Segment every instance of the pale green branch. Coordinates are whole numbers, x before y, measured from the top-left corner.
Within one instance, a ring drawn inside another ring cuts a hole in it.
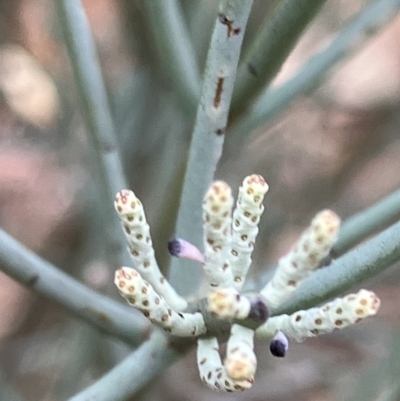
[[[182,106],[189,112],[193,113],[197,105],[200,92],[200,75],[196,61],[196,56],[194,51],[180,6],[176,0],[155,0],[151,1],[145,1],[141,4],[145,7],[148,17],[149,26],[155,39],[160,57],[163,62],[163,68],[167,69],[168,73],[172,80],[175,88],[181,99]]]
[[[268,85],[278,72],[285,60],[300,38],[302,33],[327,0],[280,0],[275,6],[271,14],[267,16],[248,52],[239,66],[236,84],[233,96],[231,114],[234,118],[242,113],[252,104],[254,100]]]
[[[143,342],[148,335],[150,329],[149,324],[144,318],[138,316],[132,309],[96,292],[82,284],[58,269],[25,247],[2,230],[0,230],[0,269],[7,274],[34,291],[60,304],[76,316],[97,327],[100,331],[121,339],[132,346],[136,346]]]
[[[381,27],[390,17],[394,17],[395,13],[400,6],[400,0],[376,0],[364,8],[349,24],[347,28],[343,29],[326,49],[318,53],[302,66],[294,76],[278,88],[267,90],[263,96],[257,101],[243,120],[229,133],[230,139],[229,144],[233,147],[231,151],[240,149],[245,140],[255,129],[272,123],[274,119],[286,110],[291,102],[301,95],[317,86],[319,82],[332,68],[338,62],[363,43],[365,38],[370,36],[369,33]]]
[[[177,221],[176,234],[202,248],[202,226],[201,205],[203,197],[214,176],[217,164],[220,159],[236,73],[244,32],[253,1],[233,0],[226,0],[221,2],[212,37],[207,59],[201,94],[190,150]],[[200,275],[200,269],[195,270],[191,267],[185,268],[175,259],[171,266],[170,278],[177,290],[185,295],[191,292],[198,283]]]
[[[80,0],[55,0],[59,18],[63,31],[64,37],[76,80],[82,115],[86,124],[91,144],[91,153],[95,161],[97,173],[100,177],[102,185],[99,189],[99,195],[102,200],[101,204],[105,230],[108,234],[108,242],[113,244],[110,248],[115,256],[113,262],[115,268],[130,263],[130,258],[126,249],[124,237],[112,207],[115,194],[122,189],[127,188],[127,183],[124,175],[117,142],[117,138],[98,59],[86,15]]]
[[[134,352],[100,379],[86,389],[69,399],[69,401],[122,401],[126,400],[152,379],[156,375],[160,373],[177,359],[181,354],[173,349],[168,342],[168,338],[161,332],[155,330],[150,339]]]
[[[339,238],[337,242],[331,250],[331,256],[334,258],[340,256],[369,236],[383,229],[389,225],[400,219],[400,190],[398,190],[391,194],[366,210],[358,213],[345,221],[341,229]]]

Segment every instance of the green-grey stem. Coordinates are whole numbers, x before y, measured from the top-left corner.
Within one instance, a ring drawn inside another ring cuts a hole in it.
[[[66,309],[78,317],[97,327],[100,331],[121,339],[132,346],[137,346],[147,338],[150,330],[150,324],[142,317],[137,315],[132,309],[98,293],[74,279],[41,258],[33,252],[29,250],[2,230],[0,230],[0,269],[7,274],[34,291],[60,304]]]
[[[221,155],[228,116],[236,73],[244,32],[253,1],[231,0],[223,0],[220,4],[219,13],[216,20],[206,63],[204,78],[189,155],[187,167],[177,220],[176,235],[187,240],[202,249],[202,212],[201,203],[204,195],[214,177],[216,167]],[[182,267],[183,263],[175,259],[171,263],[170,281],[181,294],[187,295],[199,284],[201,269],[190,266]]]
[[[282,65],[300,38],[302,33],[318,12],[322,6],[326,3],[326,0],[282,0],[277,3],[272,11],[271,15],[268,15],[244,59],[240,64],[233,96],[231,114],[233,118],[243,113],[260,93],[265,90],[268,85],[279,71]]]
[[[230,140],[227,144],[229,152],[239,152],[245,141],[254,130],[262,126],[266,127],[288,108],[289,104],[302,94],[313,89],[330,70],[341,60],[363,42],[360,38],[370,37],[370,33],[384,24],[390,17],[394,17],[395,13],[400,6],[400,0],[377,0],[368,5],[351,21],[347,27],[340,32],[326,50],[318,53],[305,63],[292,78],[276,89],[269,89],[252,107],[246,115],[229,133]]]
[[[117,142],[117,138],[105,88],[95,47],[83,6],[80,0],[55,0],[57,10],[77,86],[82,115],[87,127],[92,150],[91,154],[95,161],[97,173],[101,179],[101,187],[98,195],[102,200],[102,216],[109,244],[115,258],[112,266],[116,268],[130,263],[130,258],[126,248],[124,237],[112,207],[115,194],[122,189],[127,188],[127,182],[125,178]]]

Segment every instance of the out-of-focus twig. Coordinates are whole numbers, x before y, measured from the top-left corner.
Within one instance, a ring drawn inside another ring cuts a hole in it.
[[[251,108],[246,116],[229,133],[230,140],[228,144],[230,153],[239,151],[251,132],[260,126],[269,124],[288,107],[288,105],[300,95],[316,87],[323,76],[327,74],[337,62],[341,60],[357,47],[364,42],[363,37],[370,37],[370,32],[374,31],[383,25],[389,17],[393,17],[400,6],[400,0],[377,0],[367,6],[350,22],[347,28],[343,29],[326,49],[316,54],[300,68],[296,74],[285,83],[276,89],[269,89]]]
[[[15,279],[34,291],[60,304],[76,316],[83,319],[96,327],[101,331],[123,340],[133,346],[137,346],[147,338],[150,329],[148,323],[140,317],[131,309],[98,293],[75,280],[29,250],[2,230],[0,230],[0,269]]]
[[[193,115],[197,104],[200,92],[200,74],[197,67],[195,54],[180,7],[177,0],[157,0],[153,1],[146,1],[142,3],[146,10],[148,17],[149,26],[158,46],[159,54],[163,63],[163,68],[167,69],[176,90],[181,100],[182,107]]]
[[[0,396],[0,401],[26,401],[24,397],[11,385],[3,372],[0,372],[0,389],[1,387]]]
[[[127,188],[127,183],[124,175],[118,147],[114,124],[108,102],[106,90],[102,77],[100,67],[88,22],[80,0],[55,0],[59,18],[73,69],[78,91],[82,115],[87,126],[92,149],[91,154],[95,160],[97,171],[101,179],[101,187],[98,194],[101,198],[102,215],[108,243],[113,245],[110,249],[110,258],[115,268],[130,263],[129,255],[126,250],[125,241],[114,213],[112,207],[115,194],[122,189]]]
[[[86,401],[90,400],[103,401],[122,401],[127,399],[147,383],[156,375],[160,373],[177,359],[180,354],[169,346],[167,337],[159,331],[155,331],[150,339],[104,376],[86,389],[69,399],[69,401]]]
[[[176,234],[180,237],[187,239],[197,246],[202,248],[202,229],[201,204],[204,194],[213,178],[221,154],[236,73],[244,32],[253,1],[231,0],[224,0],[220,2],[219,14],[216,20],[207,59],[201,94],[190,150],[177,221]],[[200,269],[194,270],[190,268],[182,269],[180,264],[175,258],[171,266],[170,279],[179,292],[186,294],[193,291],[194,286],[199,283]]]
[[[234,117],[243,113],[254,100],[256,96],[262,92],[278,72],[288,55],[296,44],[304,30],[320,9],[325,4],[326,0],[283,0],[278,2],[270,15],[268,15],[254,41],[239,68],[232,103],[231,116]]]
[[[400,219],[400,190],[396,191],[366,210],[356,214],[349,219],[345,221],[340,232],[339,238],[337,242],[331,250],[331,256],[335,258],[340,256],[369,236],[381,230],[390,224]]]

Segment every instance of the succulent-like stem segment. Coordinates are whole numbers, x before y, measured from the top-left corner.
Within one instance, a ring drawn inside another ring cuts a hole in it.
[[[227,373],[229,377],[235,380],[253,382],[257,364],[257,360],[253,348],[254,331],[238,324],[233,324],[231,330],[231,334],[227,344],[227,353],[224,365]]]
[[[298,286],[319,264],[329,253],[337,239],[340,226],[340,218],[333,212],[329,210],[324,210],[316,215],[312,221],[310,227],[304,231],[299,240],[292,250],[285,256],[279,260],[278,267],[272,279],[260,292],[267,301],[268,305],[272,308],[276,307],[291,296]]]
[[[233,287],[233,279],[228,257],[231,234],[231,216],[233,201],[230,187],[225,183],[221,181],[216,181],[211,186],[204,197],[203,204],[203,215],[204,241],[206,261],[204,265],[204,270],[211,287],[216,288],[216,287],[227,288]]]
[[[231,249],[229,256],[230,263],[234,280],[235,289],[241,290],[246,276],[252,261],[251,257],[258,232],[258,224],[261,216],[264,210],[262,203],[265,195],[268,190],[268,186],[264,179],[261,175],[254,174],[245,178],[240,188],[235,210],[233,214]]]
[[[197,341],[197,363],[201,379],[205,383],[212,389],[230,392],[244,391],[244,390],[252,387],[254,381],[253,379],[235,380],[228,376],[225,368],[222,364],[220,355],[219,354],[219,347],[218,340],[214,337],[210,337],[204,338],[200,337]]]
[[[115,283],[120,293],[127,301],[131,305],[142,312],[153,323],[158,326],[163,328],[167,332],[177,336],[187,337],[203,335],[206,331],[206,327],[201,313],[179,313],[173,310],[162,296],[158,294],[150,284],[144,280],[138,272],[133,268],[123,267],[115,272]]]
[[[120,218],[122,226],[128,242],[128,247],[133,261],[136,268],[144,278],[148,282],[152,285],[158,294],[163,296],[170,306],[172,308],[177,311],[183,310],[187,307],[187,302],[183,298],[179,296],[160,271],[156,260],[152,243],[149,226],[147,222],[142,204],[132,191],[128,190],[122,190],[116,195],[114,204]]]
[[[270,339],[274,337],[278,331],[282,331],[289,339],[300,342],[307,338],[331,332],[336,329],[342,329],[351,324],[357,323],[362,319],[376,314],[380,305],[380,299],[372,292],[362,289],[358,293],[348,295],[343,298],[338,298],[322,306],[300,311],[290,315],[281,315],[270,318],[267,322],[256,330],[257,337]]]

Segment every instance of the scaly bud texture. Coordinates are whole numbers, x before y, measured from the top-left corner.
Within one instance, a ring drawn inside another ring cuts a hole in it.
[[[258,224],[261,216],[264,210],[262,203],[265,195],[268,190],[268,186],[263,177],[255,174],[245,178],[239,190],[238,198],[233,216],[232,232],[231,249],[229,258],[236,289],[241,290],[246,276],[252,261],[251,257],[258,232]]]
[[[163,297],[157,293],[151,285],[143,279],[139,273],[133,268],[123,267],[115,272],[115,283],[121,294],[127,301],[131,305],[143,312],[144,316],[158,326],[163,328],[167,332],[177,336],[186,337],[193,336],[197,336],[205,333],[206,329],[203,317],[200,313],[180,313],[176,312],[171,308]]]
[[[229,288],[233,286],[233,279],[228,257],[231,233],[231,212],[233,204],[233,200],[230,187],[222,181],[218,181],[213,183],[203,199],[203,216],[204,238],[205,255],[206,259],[204,266],[205,273],[211,286],[215,288],[219,287],[224,288]]]
[[[174,239],[168,243],[169,252],[175,256],[194,260],[202,264],[211,289],[206,310],[199,304],[201,312],[183,313],[188,303],[179,296],[162,275],[155,259],[152,243],[142,204],[131,191],[123,190],[116,195],[115,203],[136,269],[123,267],[115,273],[115,283],[122,296],[156,325],[172,335],[186,337],[197,337],[197,363],[201,379],[212,389],[230,392],[242,391],[253,386],[257,365],[257,361],[253,348],[254,336],[269,340],[271,354],[276,357],[284,357],[289,349],[289,339],[300,342],[307,338],[343,328],[377,312],[380,302],[374,293],[362,289],[356,294],[336,299],[323,306],[300,311],[293,314],[270,317],[269,307],[275,308],[290,297],[302,281],[307,278],[328,254],[337,239],[341,221],[334,212],[327,210],[318,213],[290,252],[279,260],[278,267],[271,281],[258,293],[245,295],[240,293],[251,263],[252,252],[258,232],[258,224],[264,209],[262,202],[269,187],[260,175],[252,175],[245,178],[240,189],[232,220],[233,200],[230,187],[222,181],[214,182],[204,196],[203,203],[204,255],[194,246],[183,239]],[[231,324],[225,360],[222,364],[220,356],[218,338],[210,334],[216,332],[212,318],[224,320]]]
[[[291,296],[298,286],[319,264],[329,253],[332,247],[337,240],[340,226],[340,219],[335,213],[329,210],[324,210],[316,215],[308,229],[303,232],[298,242],[290,252],[279,260],[277,269],[272,279],[260,292],[267,301],[269,306],[273,309]]]
[[[380,301],[374,293],[363,289],[357,293],[348,295],[342,298],[338,298],[322,306],[300,311],[290,315],[283,315],[272,317],[262,326],[256,330],[257,337],[264,338],[270,338],[274,336],[278,330],[282,331],[287,337],[295,341],[300,342],[307,338],[331,332],[336,329],[342,329],[365,318],[376,314],[380,305]]]
[[[250,300],[246,297],[239,294],[236,290],[231,288],[232,289],[219,289],[211,293],[208,298],[208,307],[211,315],[220,319],[224,319],[229,320],[234,319],[244,319],[248,316],[250,312],[251,306]]]
[[[254,330],[242,326],[238,324],[232,324],[231,334],[227,346],[227,355],[224,364],[227,373],[230,378],[241,381],[245,380],[251,383],[254,381],[254,375],[256,371],[257,364],[257,360],[253,350]]]
[[[159,294],[163,296],[171,307],[178,311],[186,308],[187,302],[179,296],[161,273],[154,255],[154,250],[151,239],[149,226],[147,222],[142,204],[132,191],[128,190],[122,190],[116,195],[114,205],[120,219],[128,244],[128,248],[136,269],[137,269],[147,282],[149,282]]]
[[[254,382],[254,379],[236,380],[228,376],[226,369],[222,364],[219,352],[219,347],[218,340],[214,337],[207,338],[198,338],[197,343],[197,363],[199,370],[201,380],[208,385],[211,389],[232,392],[244,391],[246,389],[251,388]]]

